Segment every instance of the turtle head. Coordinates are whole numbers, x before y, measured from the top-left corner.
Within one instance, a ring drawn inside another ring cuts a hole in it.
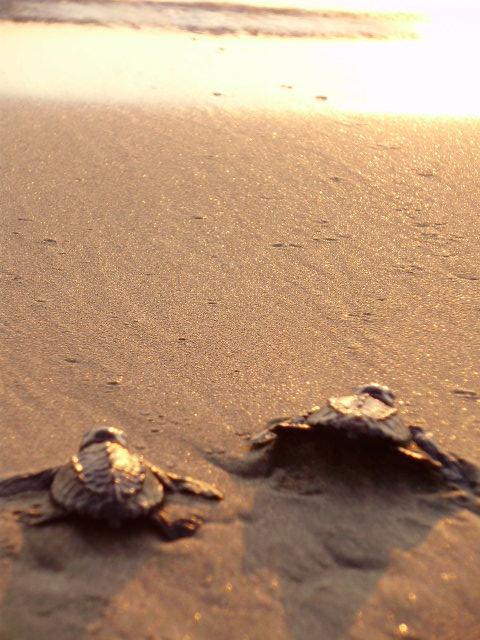
[[[127,446],[126,436],[123,430],[115,427],[98,427],[89,431],[84,435],[80,446],[80,450],[92,444],[104,442],[113,442],[121,445],[125,447]]]
[[[358,394],[365,393],[389,406],[394,407],[395,396],[393,392],[387,386],[381,385],[377,383],[371,383],[366,385],[360,386],[353,390]]]

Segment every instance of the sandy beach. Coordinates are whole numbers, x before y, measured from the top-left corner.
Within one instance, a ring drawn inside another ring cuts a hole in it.
[[[155,35],[165,52],[160,80],[154,66],[110,73],[116,36],[151,42],[152,33],[97,28],[2,23],[1,170],[1,369],[0,476],[48,467],[69,459],[85,430],[98,423],[125,427],[133,449],[165,468],[213,482],[224,490],[227,498],[217,506],[191,500],[170,501],[169,509],[200,513],[207,522],[195,537],[165,545],[147,525],[115,532],[83,521],[29,529],[15,520],[11,509],[45,499],[32,495],[2,501],[0,516],[0,639],[191,640],[342,639],[477,640],[480,636],[480,518],[442,497],[443,489],[431,475],[399,458],[341,449],[336,445],[280,451],[274,468],[263,469],[248,452],[248,438],[273,417],[293,415],[362,381],[379,380],[396,391],[406,422],[427,427],[442,445],[480,465],[480,374],[479,121],[471,115],[357,113],[335,108],[335,85],[293,78],[293,68],[254,100],[236,64],[229,83],[214,60],[240,56],[241,41],[182,35]],[[87,74],[63,76],[57,51],[71,42],[66,58],[82,68],[82,31],[109,44]],[[180,81],[189,68],[206,79],[192,91]],[[43,75],[37,73],[35,55],[43,64]],[[135,99],[124,99],[127,85]]]

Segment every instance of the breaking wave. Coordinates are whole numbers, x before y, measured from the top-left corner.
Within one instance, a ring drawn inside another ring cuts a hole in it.
[[[415,38],[416,17],[410,14],[384,14],[337,11],[323,11],[289,7],[267,7],[245,4],[206,2],[180,2],[108,0],[104,2],[65,0],[0,0],[0,19],[25,22],[31,21],[107,25],[124,25],[136,28],[150,27],[216,35],[231,34],[243,34],[284,37],[341,38],[366,38],[370,39]]]

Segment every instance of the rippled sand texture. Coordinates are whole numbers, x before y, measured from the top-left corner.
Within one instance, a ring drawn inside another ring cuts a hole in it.
[[[3,314],[2,369],[4,382],[0,463],[3,473],[56,463],[71,453],[84,429],[97,421],[125,425],[135,448],[148,450],[149,458],[225,486],[227,501],[205,513],[210,521],[197,538],[165,546],[146,530],[119,536],[91,528],[60,525],[39,531],[22,531],[7,514],[2,516],[2,638],[26,638],[34,627],[39,637],[160,638],[293,638],[394,637],[403,623],[421,638],[429,638],[435,622],[435,638],[475,637],[479,623],[477,609],[467,603],[478,590],[478,519],[443,503],[430,483],[401,467],[397,471],[333,452],[312,459],[284,456],[273,478],[246,478],[221,471],[225,457],[244,455],[244,436],[273,416],[289,414],[359,380],[387,380],[407,402],[404,410],[409,421],[424,420],[442,443],[479,462],[477,309],[478,267],[475,123],[387,121],[360,118],[236,117],[217,111],[149,111],[132,108],[20,104],[3,102],[5,203],[3,245]]]

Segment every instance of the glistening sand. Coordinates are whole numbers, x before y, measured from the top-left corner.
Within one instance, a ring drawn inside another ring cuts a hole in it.
[[[146,99],[150,70],[114,74],[111,40],[122,32],[75,27],[2,25],[4,48],[19,42],[15,56],[2,56],[4,69],[18,65],[17,81],[3,69],[2,128],[2,306],[0,475],[60,463],[73,452],[83,431],[98,422],[125,426],[133,447],[161,465],[218,483],[227,493],[219,507],[183,501],[183,509],[203,512],[208,522],[197,537],[166,546],[147,528],[116,533],[82,524],[62,524],[34,531],[20,527],[3,504],[0,529],[0,639],[15,640],[65,638],[185,640],[342,639],[476,639],[480,636],[479,595],[480,520],[444,501],[429,480],[408,467],[338,453],[285,456],[273,477],[244,477],[226,472],[230,458],[245,456],[247,436],[275,416],[292,414],[356,383],[375,379],[389,383],[405,403],[401,407],[407,421],[427,425],[442,444],[480,464],[479,359],[479,124],[475,118],[355,114],[331,108],[314,95],[331,92],[321,81],[297,91],[294,78],[279,68],[270,88],[231,95],[215,73],[215,56],[238,56],[243,41],[176,36],[130,32],[124,38],[155,38],[170,62]],[[90,73],[66,81],[67,55],[87,50],[83,38],[105,41],[104,54],[82,59]],[[203,79],[194,92],[178,84],[184,69],[196,67],[195,44],[203,61],[208,49],[211,63],[198,69]],[[105,81],[104,96],[87,81],[99,68]],[[26,43],[31,37],[44,62],[35,69]],[[48,55],[56,46],[65,48],[65,59]],[[126,100],[118,84],[131,92]],[[31,79],[21,92],[22,77]]]

